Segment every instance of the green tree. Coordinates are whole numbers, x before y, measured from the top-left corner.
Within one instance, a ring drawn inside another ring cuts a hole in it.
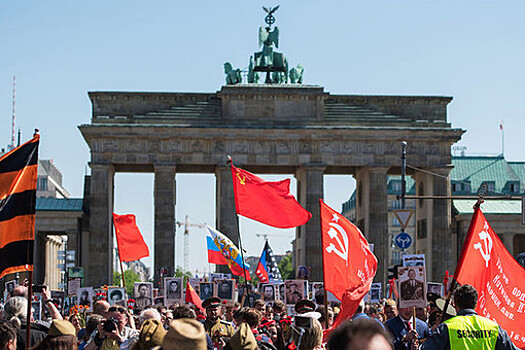
[[[177,266],[174,273],[174,277],[181,278],[183,278],[183,282],[185,286],[186,284],[186,283],[188,279],[193,277],[192,273],[188,271],[184,271],[183,267]]]
[[[295,271],[293,267],[292,258],[293,260],[293,254],[287,254],[281,261],[278,266],[280,271],[283,278],[284,279],[294,279],[295,277]]]
[[[134,282],[141,282],[140,275],[135,272],[129,269],[124,271],[124,277],[126,284],[126,291],[129,296],[133,295]],[[115,285],[119,286],[121,282],[121,274],[117,272],[114,272],[114,282],[113,280],[114,285]]]

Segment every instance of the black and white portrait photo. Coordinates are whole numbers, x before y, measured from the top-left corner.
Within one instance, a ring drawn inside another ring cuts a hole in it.
[[[235,280],[231,279],[227,279],[225,280],[221,280],[217,282],[217,297],[221,298],[223,300],[233,300],[234,296],[234,292]]]
[[[135,309],[142,310],[148,306],[153,304],[153,286],[151,282],[134,282],[134,289]]]
[[[372,303],[376,303],[380,302],[381,297],[381,293],[382,287],[381,283],[372,283],[370,291],[370,302]]]
[[[423,266],[411,266],[409,267],[398,267],[399,285],[400,308],[421,307],[426,307],[426,291],[425,270]]]
[[[279,285],[278,283],[278,292],[279,290],[278,296],[277,294],[279,300],[285,301],[285,287],[284,283],[280,283]]]
[[[274,284],[261,284],[260,291],[260,292],[263,296],[263,300],[266,301],[273,301],[277,298],[275,298],[275,293],[276,285]]]
[[[203,301],[213,296],[214,294],[214,283],[212,282],[201,282],[200,285],[200,297]]]
[[[324,301],[324,283],[322,282],[313,282],[312,285],[312,296],[311,300],[315,301],[318,304],[322,304]]]
[[[439,283],[432,282],[428,282],[427,285],[427,293],[432,293],[438,296],[442,296],[443,284]]]
[[[109,288],[108,291],[108,301],[110,305],[114,305],[118,303],[120,301],[125,300],[125,289],[123,288]]]
[[[304,294],[305,290],[304,284],[305,280],[285,280],[284,284],[285,286],[285,303],[289,305],[295,304],[300,300],[304,298]]]
[[[9,281],[5,283],[5,287],[7,291],[11,296],[12,292],[17,285],[17,283],[16,278],[15,280]]]
[[[93,293],[94,295],[93,288],[94,287],[81,287],[83,288],[79,288],[78,292],[77,305],[82,305],[90,310],[92,309]]]
[[[183,283],[181,278],[173,278],[169,277],[171,278],[165,278],[164,281],[164,287],[165,291],[164,292],[166,302],[166,306],[172,303],[173,301],[178,300],[182,300],[182,293],[183,287],[182,283]]]

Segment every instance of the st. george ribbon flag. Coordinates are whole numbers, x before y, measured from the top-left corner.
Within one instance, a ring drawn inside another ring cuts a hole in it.
[[[208,232],[207,237],[208,263],[211,263],[221,265],[228,265],[233,275],[244,277],[245,273],[247,280],[251,280],[249,270],[250,266],[245,262],[244,263],[239,250],[228,237],[206,224],[206,228]]]
[[[361,300],[369,291],[377,270],[377,259],[371,251],[366,239],[357,227],[340,214],[327,205],[320,199],[321,226],[324,282],[325,289],[333,293],[335,297],[341,300],[342,304],[341,311],[334,324],[327,333],[352,316]]]
[[[469,284],[476,288],[479,294],[477,306],[475,310],[479,315],[486,317],[498,323],[500,327],[506,330],[511,339],[517,347],[525,350],[525,269],[512,257],[491,227],[478,206],[474,211],[455,274],[457,281],[461,284]]]
[[[149,256],[149,250],[144,240],[136,223],[135,215],[131,214],[120,215],[113,213],[113,218],[118,247],[119,257],[121,261],[126,262],[134,261]]]
[[[289,179],[278,181],[266,181],[255,175],[242,169],[237,168],[231,163],[236,208],[237,214],[241,215],[268,225],[273,227],[282,228],[291,228],[303,225],[312,217],[311,213],[302,207],[291,193],[289,189],[290,183]]]
[[[261,283],[277,281],[281,281],[282,277],[278,266],[272,250],[270,246],[268,241],[266,241],[258,264],[255,272]]]
[[[39,135],[35,134],[31,140],[0,157],[0,278],[8,274],[23,271],[33,271],[33,255],[35,220],[36,193],[37,183]]]

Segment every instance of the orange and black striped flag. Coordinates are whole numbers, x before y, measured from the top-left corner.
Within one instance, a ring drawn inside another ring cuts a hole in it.
[[[8,274],[23,271],[33,271],[33,255],[35,220],[35,212],[38,160],[39,135],[35,134],[31,140],[0,157],[0,278]]]

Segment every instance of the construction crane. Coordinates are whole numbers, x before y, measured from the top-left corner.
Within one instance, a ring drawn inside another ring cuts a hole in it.
[[[184,225],[183,252],[183,268],[185,272],[190,270],[189,269],[189,227],[192,227],[205,228],[205,225],[196,223],[191,223],[190,224],[188,215],[185,216],[185,220],[184,222],[176,221],[176,225],[180,227]]]
[[[264,233],[262,234],[256,234],[257,237],[262,237],[266,242],[268,239],[268,237],[283,237],[283,235],[279,234],[272,234]]]

